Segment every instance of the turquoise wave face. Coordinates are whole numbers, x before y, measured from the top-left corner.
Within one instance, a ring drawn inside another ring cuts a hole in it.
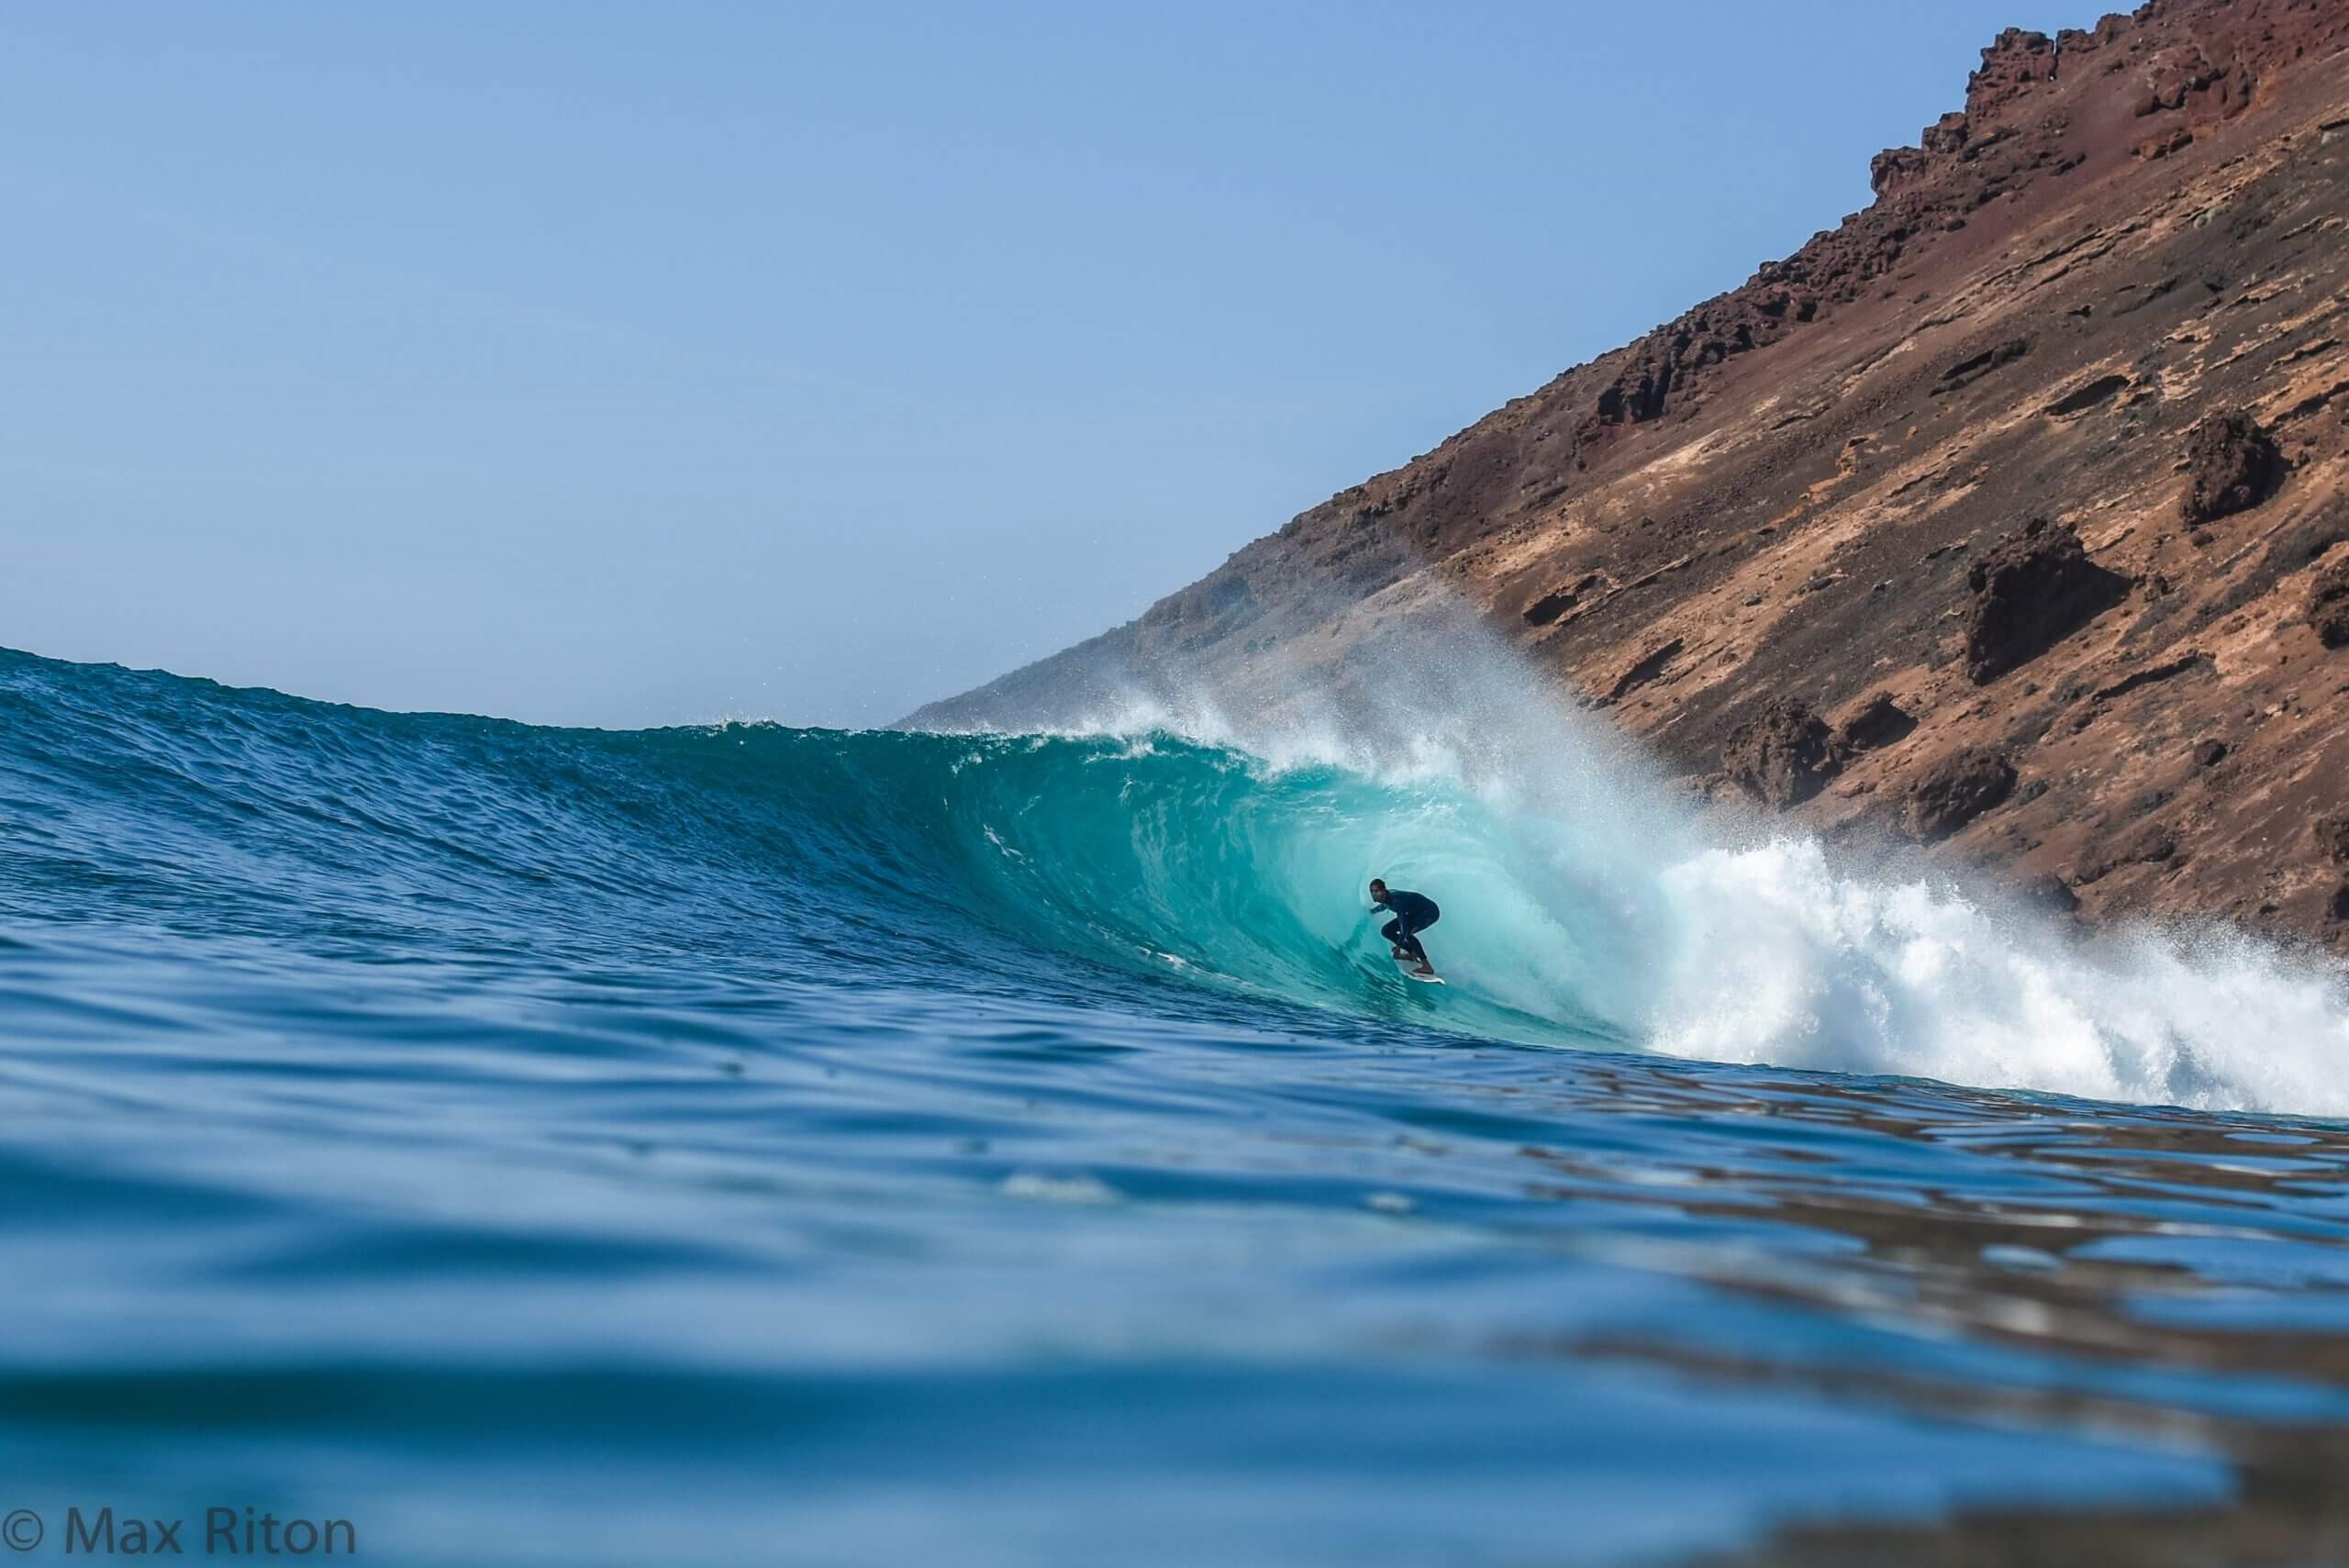
[[[1856,1518],[1929,1531],[1981,1505],[2011,1545],[2018,1510],[2202,1508],[2176,1526],[2322,1544],[2345,1526],[2305,1516],[2307,1446],[2349,1433],[2340,1360],[2349,1133],[2307,1116],[2340,1094],[2340,1000],[2329,976],[2252,948],[2070,944],[1943,882],[1839,866],[1800,840],[1712,838],[1527,723],[1485,751],[1225,746],[1175,737],[847,735],[747,725],[619,735],[371,711],[0,653],[0,1250],[12,1272],[0,1363],[0,1513],[61,1552],[70,1508],[203,1522],[213,1507],[351,1522],[367,1558],[391,1563],[1649,1563]],[[1437,896],[1442,989],[1397,976],[1364,897],[1374,873]],[[2207,1106],[2120,1108],[2045,1090]]]
[[[1603,946],[1576,918],[1594,889],[1524,878],[1523,866],[1553,863],[1562,848],[1453,784],[1386,785],[1327,765],[1278,769],[1235,751],[1159,734],[1132,740],[820,732],[759,725],[634,733],[550,731],[464,717],[389,716],[120,672],[85,672],[18,662],[8,694],[16,777],[39,795],[19,830],[19,912],[231,929],[314,944],[328,932],[377,951],[461,940],[474,955],[646,951],[847,984],[976,984],[1069,997],[1120,978],[1152,984],[1152,1006],[1181,1012],[1186,990],[1219,1015],[1236,995],[1519,1039],[1621,1041],[1623,1028],[1586,1000]],[[1439,895],[1446,915],[1428,940],[1456,984],[1443,995],[1405,983],[1388,958],[1365,889],[1373,875]]]
[[[1156,733],[1140,739],[842,737],[844,750],[890,749],[909,817],[934,799],[937,814],[920,825],[955,876],[970,927],[1019,949],[1274,1000],[1513,1038],[1574,1042],[1623,1038],[1582,999],[1592,968],[1590,934],[1576,932],[1575,888],[1563,882],[1538,897],[1520,868],[1550,862],[1556,847],[1531,842],[1529,828],[1453,784],[1387,785],[1329,766],[1274,767],[1241,753]],[[1456,985],[1434,995],[1400,978],[1376,929],[1389,916],[1370,906],[1366,884],[1375,876],[1439,895],[1445,915],[1426,940]]]

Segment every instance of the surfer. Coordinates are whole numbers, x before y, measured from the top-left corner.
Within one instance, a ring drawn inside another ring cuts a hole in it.
[[[1416,934],[1434,925],[1440,917],[1440,908],[1433,900],[1415,892],[1389,888],[1382,879],[1374,879],[1368,886],[1374,905],[1388,909],[1395,917],[1382,929],[1380,934],[1389,941],[1396,961],[1416,962],[1419,975],[1432,976],[1436,973]]]

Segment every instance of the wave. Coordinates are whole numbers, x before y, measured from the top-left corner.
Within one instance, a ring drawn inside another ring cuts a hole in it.
[[[2221,1108],[2349,1115],[2349,1003],[2340,969],[2221,929],[2082,937],[1935,871],[1843,863],[1804,837],[1752,838],[1675,806],[1620,752],[1516,692],[1504,723],[1486,706],[1361,740],[1298,726],[1270,740],[1221,734],[1210,717],[1149,713],[1084,734],[837,733],[755,724],[629,732],[562,730],[446,716],[400,716],[12,653],[0,657],[0,916],[15,923],[179,928],[399,962],[487,966],[521,952],[593,967],[615,952],[722,980],[936,992],[1011,989],[1229,1025],[1252,1006],[1542,1044],[1622,1050]],[[1436,895],[1445,915],[1427,940],[1452,986],[1413,987],[1388,962],[1363,890],[1374,874]]]

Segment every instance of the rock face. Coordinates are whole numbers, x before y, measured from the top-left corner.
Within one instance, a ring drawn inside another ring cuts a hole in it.
[[[2249,509],[2266,500],[2282,481],[2285,462],[2273,437],[2246,409],[2214,410],[2199,421],[2188,434],[2187,455],[2190,482],[2181,505],[2183,521],[2195,527]]]
[[[1762,803],[1781,810],[1817,796],[1834,769],[1831,733],[1825,722],[1798,700],[1783,699],[1770,703],[1763,712],[1733,731],[1723,754],[1723,768],[1732,782]]]
[[[1881,833],[1921,826],[2021,883],[2085,869],[2149,819],[2176,840],[2167,859],[2132,862],[2075,889],[2083,919],[2203,910],[2349,948],[2349,924],[2331,914],[2343,870],[2323,862],[2305,826],[2349,803],[2349,0],[2158,0],[2076,33],[2003,33],[1985,50],[1960,107],[1873,165],[1874,202],[1732,290],[1515,400],[1426,453],[1311,508],[1124,627],[917,716],[936,727],[1081,720],[1126,697],[1208,693],[1226,715],[1278,717],[1357,692],[1403,648],[1457,645],[1448,615],[1463,613],[1688,778],[1713,776],[1747,725],[1780,698],[1844,720],[1831,742],[1834,787],[1812,790],[1814,733],[1742,738],[1747,785],[1820,830]],[[1964,813],[2000,774],[1961,791],[1942,772],[1977,748],[2032,781],[1990,809]],[[1906,728],[1856,722],[1876,695],[1894,694]]]
[[[1913,836],[1929,842],[1946,838],[2009,798],[2017,782],[2017,772],[2008,758],[1987,747],[1972,747],[1955,753],[1926,768],[1910,789],[1908,803],[1908,826]]]
[[[1972,595],[1965,620],[1966,673],[1978,684],[2027,662],[2118,598],[2119,579],[2091,563],[2077,534],[2071,527],[2052,527],[2043,519],[2033,519],[2016,534],[2001,541],[1970,569],[1967,581]]]

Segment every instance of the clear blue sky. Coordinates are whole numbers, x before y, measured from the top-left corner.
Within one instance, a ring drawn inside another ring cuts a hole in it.
[[[1959,103],[1965,73],[1999,27],[2084,25],[2097,7],[2016,0],[1473,5],[1002,5],[184,4],[12,6],[0,82],[0,646],[180,671],[340,700],[616,726],[751,716],[818,724],[877,723],[1118,622],[1335,490],[1410,458],[1485,411],[1727,286],[1865,202],[1867,159]]]

